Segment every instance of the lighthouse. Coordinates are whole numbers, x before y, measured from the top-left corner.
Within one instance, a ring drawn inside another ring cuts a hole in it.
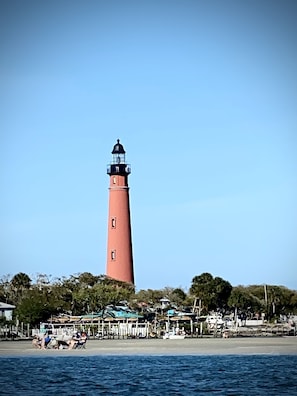
[[[133,263],[131,230],[130,209],[129,196],[128,177],[131,172],[131,167],[126,162],[125,155],[125,151],[123,146],[118,139],[112,150],[112,161],[107,167],[107,173],[110,177],[109,192],[108,227],[107,254],[107,258],[106,275],[111,278],[121,281],[134,284],[134,276]]]

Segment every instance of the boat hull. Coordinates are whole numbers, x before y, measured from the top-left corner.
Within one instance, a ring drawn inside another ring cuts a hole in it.
[[[165,334],[163,337],[163,339],[185,339],[185,335],[171,334]]]

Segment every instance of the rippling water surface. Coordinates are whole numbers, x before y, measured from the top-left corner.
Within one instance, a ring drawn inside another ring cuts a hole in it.
[[[51,395],[55,394],[70,395],[143,395],[147,396],[168,395],[197,395],[201,394],[230,395],[297,395],[297,356],[284,356],[259,355],[239,356],[229,355],[225,356],[97,356],[75,357],[8,357],[0,358],[0,395]]]

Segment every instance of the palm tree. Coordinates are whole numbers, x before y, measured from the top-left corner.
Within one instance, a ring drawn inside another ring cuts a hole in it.
[[[18,303],[22,298],[25,290],[29,290],[31,286],[31,280],[30,278],[27,274],[20,272],[13,277],[11,281],[11,285],[14,292],[16,303]]]

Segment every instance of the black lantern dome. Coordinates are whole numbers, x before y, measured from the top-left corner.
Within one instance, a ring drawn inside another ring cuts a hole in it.
[[[120,140],[118,139],[117,138],[117,142],[114,146],[112,152],[112,154],[125,154],[125,152],[124,148],[122,144],[120,144]]]
[[[117,139],[117,143],[114,146],[112,152],[112,162],[107,167],[107,173],[110,175],[126,175],[130,174],[131,170],[130,165],[126,164],[125,157],[125,153],[126,153],[122,144],[121,144],[119,139]]]

